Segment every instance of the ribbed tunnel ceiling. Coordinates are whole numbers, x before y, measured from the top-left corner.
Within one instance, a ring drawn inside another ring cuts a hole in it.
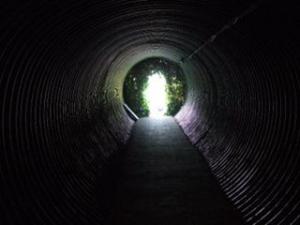
[[[65,3],[58,1],[43,1],[1,5],[0,48],[1,159],[0,169],[1,191],[0,197],[1,224],[102,224],[110,206],[109,192],[112,173],[110,163],[129,137],[133,122],[126,114],[122,105],[122,85],[127,71],[137,62],[148,57],[161,56],[178,62],[191,53],[230,20],[249,7],[250,3],[242,1],[192,1],[138,1],[77,1]],[[277,5],[266,1],[256,10],[224,33],[191,59],[181,64],[188,81],[188,100],[176,118],[186,134],[204,155],[226,195],[241,212],[247,224],[299,224],[300,185],[299,150],[299,37],[297,33],[297,5]]]

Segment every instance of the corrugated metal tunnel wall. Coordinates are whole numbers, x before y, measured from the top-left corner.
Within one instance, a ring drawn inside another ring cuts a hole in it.
[[[249,6],[249,2],[229,0],[198,1],[194,0],[153,1],[131,0],[75,1],[71,2],[51,1],[4,3],[0,6],[0,103],[1,107],[0,198],[1,224],[101,224],[109,210],[109,185],[105,184],[111,180],[109,165],[115,155],[125,144],[133,124],[122,107],[122,85],[127,71],[137,62],[147,57],[162,56],[178,62],[192,52],[231,19],[238,15]],[[241,20],[192,58],[181,65],[188,80],[188,95],[186,103],[176,118],[186,134],[204,155],[225,193],[249,224],[299,224],[300,185],[299,150],[299,65],[298,6],[271,3],[266,0],[257,10]]]

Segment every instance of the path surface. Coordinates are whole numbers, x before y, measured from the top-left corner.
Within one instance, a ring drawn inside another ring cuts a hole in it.
[[[231,225],[242,224],[237,213],[225,197],[214,178],[211,174],[205,161],[189,141],[172,117],[165,117],[160,119],[144,118],[139,120],[135,125],[129,145],[120,165],[120,176],[118,181],[113,212],[109,224],[120,225],[224,225]]]

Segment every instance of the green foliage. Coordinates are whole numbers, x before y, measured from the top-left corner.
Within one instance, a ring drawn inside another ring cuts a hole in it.
[[[124,95],[125,101],[132,110],[140,117],[145,117],[149,115],[149,111],[148,106],[146,101],[143,97],[143,91],[146,89],[147,85],[147,77],[145,76],[139,75],[132,73],[130,73],[127,77],[124,86]]]
[[[144,90],[147,88],[147,84],[148,76],[158,71],[164,74],[167,82],[167,86],[166,90],[168,99],[168,110],[166,115],[175,115],[179,111],[185,100],[185,95],[186,85],[185,78],[181,69],[177,64],[166,59],[162,58],[149,58],[135,65],[129,72],[125,80],[124,85],[124,100],[133,111],[140,117],[145,117],[149,116],[149,109],[146,101],[143,95]]]
[[[167,115],[174,115],[179,111],[185,100],[184,91],[185,86],[184,86],[183,82],[176,77],[173,77],[173,79],[170,79],[167,84],[167,88],[168,104],[168,108]]]

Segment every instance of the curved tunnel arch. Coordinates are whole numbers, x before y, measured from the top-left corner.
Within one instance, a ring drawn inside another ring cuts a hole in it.
[[[107,188],[103,183],[109,178],[107,171],[111,160],[128,140],[133,123],[126,114],[122,106],[122,83],[129,68],[143,58],[159,56],[178,62],[191,53],[226,21],[240,13],[247,5],[237,1],[214,1],[210,3],[203,1],[167,1],[163,2],[145,1],[119,1],[93,2],[77,1],[70,4],[55,2],[30,2],[14,6],[9,4],[2,7],[4,18],[1,23],[0,52],[1,155],[0,175],[2,192],[0,208],[4,213],[3,220],[8,224],[18,224],[27,220],[34,224],[97,224],[102,223],[108,208],[99,203],[104,201]],[[299,50],[295,28],[296,10],[290,6],[284,9],[277,5],[263,4],[258,10],[244,19],[192,58],[181,65],[187,77],[189,91],[186,103],[175,118],[193,144],[202,152],[226,195],[241,212],[246,222],[250,224],[299,224],[300,185],[299,180],[299,85]]]

